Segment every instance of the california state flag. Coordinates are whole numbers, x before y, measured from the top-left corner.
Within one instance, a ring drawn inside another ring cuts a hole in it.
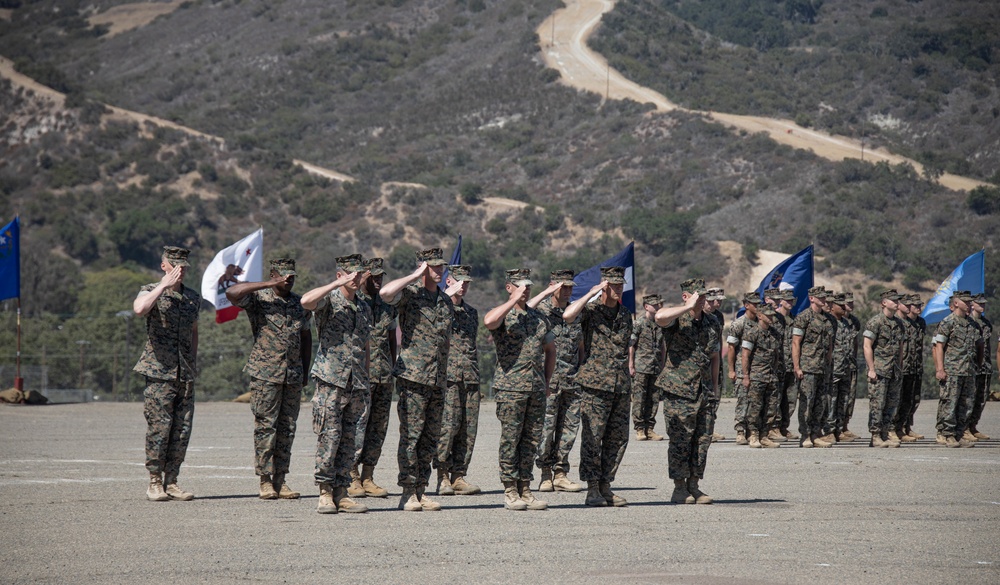
[[[226,297],[226,289],[239,282],[258,282],[262,280],[263,246],[263,228],[219,252],[208,266],[204,274],[201,287],[202,297],[216,308],[216,323],[222,323],[235,319],[240,309],[232,305]]]

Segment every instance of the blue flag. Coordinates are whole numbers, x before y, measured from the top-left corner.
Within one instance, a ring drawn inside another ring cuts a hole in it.
[[[600,268],[610,266],[621,266],[625,268],[625,284],[623,288],[622,305],[634,314],[636,310],[634,272],[634,242],[630,242],[628,246],[618,254],[601,263],[578,274],[574,279],[574,288],[571,300],[575,301],[582,297],[592,288],[601,282]]]
[[[791,315],[796,315],[809,306],[808,290],[814,286],[814,271],[813,246],[810,245],[779,264],[763,279],[757,289],[758,293],[763,300],[765,289],[778,288],[784,290],[793,289],[796,299],[796,303],[792,308]],[[745,309],[740,309],[738,315],[742,314]]]
[[[462,234],[459,234],[457,243],[450,260],[449,265],[461,265]],[[445,267],[439,287],[442,291],[447,289],[446,281],[449,271],[447,267]]]
[[[925,306],[922,315],[928,325],[938,323],[950,314],[949,303],[950,298],[955,290],[967,290],[974,294],[985,292],[985,250],[981,250],[965,259],[939,286],[935,295]]]
[[[19,248],[19,217],[16,218],[0,230],[0,300],[20,297],[20,271]]]

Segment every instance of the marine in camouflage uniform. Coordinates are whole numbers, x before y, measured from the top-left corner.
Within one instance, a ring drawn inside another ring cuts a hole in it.
[[[849,400],[853,402],[851,362],[856,360],[858,334],[847,317],[846,296],[842,293],[832,295],[830,302],[830,313],[838,321],[834,341],[831,402],[826,428],[834,435],[835,442],[853,442],[854,437],[844,434],[846,427],[845,419]]]
[[[133,304],[134,313],[146,317],[147,342],[142,355],[132,370],[145,376],[144,413],[147,424],[145,448],[147,469],[150,475],[150,483],[146,495],[150,501],[190,500],[194,495],[181,489],[176,482],[189,443],[194,409],[194,385],[198,339],[197,326],[201,297],[198,292],[183,285],[183,279],[189,266],[187,249],[169,246],[164,248],[160,263],[165,276],[158,282],[143,285]]]
[[[899,442],[890,433],[893,429],[893,421],[899,401],[899,379],[903,348],[904,326],[895,315],[896,309],[900,296],[894,289],[887,289],[880,294],[881,310],[866,323],[864,333],[864,351],[866,360],[870,402],[869,429],[872,435],[870,447],[899,447]]]
[[[792,323],[792,356],[795,375],[799,382],[799,431],[801,435],[800,447],[809,448],[814,446],[829,447],[832,443],[822,439],[828,396],[826,386],[828,375],[832,370],[832,357],[836,323],[826,312],[828,292],[821,285],[809,289],[810,307],[799,313]]]
[[[286,486],[285,479],[289,471],[292,444],[295,436],[305,372],[309,370],[312,347],[309,312],[302,307],[300,296],[292,292],[296,273],[294,259],[280,258],[270,262],[270,279],[262,282],[246,282],[235,284],[226,290],[226,296],[231,303],[245,311],[250,322],[255,342],[243,371],[251,377],[251,410],[254,417],[255,472],[260,478],[260,499],[293,499],[301,495]]]
[[[940,396],[937,417],[938,442],[950,447],[972,447],[975,443],[964,438],[964,432],[968,427],[973,408],[975,393],[975,377],[983,359],[983,346],[980,328],[969,315],[973,297],[969,291],[955,291],[950,300],[951,314],[939,323],[933,338],[933,352],[935,367],[935,376],[939,382]]]
[[[589,484],[585,502],[588,506],[626,506],[628,501],[613,493],[611,487],[628,444],[631,379],[628,369],[628,348],[633,329],[632,315],[621,303],[625,280],[625,269],[619,266],[601,267],[601,282],[566,308],[563,317],[566,323],[580,322],[583,332],[585,360],[580,366],[575,379],[581,389],[581,425],[582,431],[580,477]],[[591,304],[587,302],[599,294],[600,300]]]
[[[736,444],[741,445],[749,444],[747,439],[748,433],[747,426],[748,408],[747,389],[742,383],[743,376],[741,354],[741,343],[746,331],[756,326],[756,310],[763,303],[758,292],[747,292],[743,298],[743,305],[746,312],[731,323],[725,332],[728,349],[727,359],[729,368],[729,379],[733,383],[734,393],[737,399],[735,410],[734,428],[737,433]]]
[[[369,414],[366,427],[356,435],[363,440],[358,461],[352,471],[352,483],[349,489],[349,496],[388,497],[388,492],[374,481],[374,471],[380,459],[388,428],[394,388],[393,366],[397,352],[396,330],[397,326],[397,309],[383,300],[379,294],[385,272],[383,258],[376,257],[365,260],[366,275],[357,296],[371,308],[373,321],[370,339],[370,360],[369,375],[370,397]]]
[[[649,440],[660,441],[664,438],[653,431],[655,420],[659,405],[659,397],[654,383],[663,365],[665,349],[661,328],[655,325],[654,319],[656,311],[662,307],[662,298],[658,295],[648,295],[642,298],[644,313],[636,317],[629,345],[629,372],[633,376],[632,393],[632,419],[637,441]]]
[[[913,417],[921,399],[923,363],[923,346],[926,329],[926,323],[920,315],[921,300],[918,294],[903,295],[899,303],[900,308],[897,313],[904,330],[903,353],[901,369],[900,402],[894,421],[895,435],[903,442],[913,442],[922,437],[912,431]]]
[[[690,279],[681,283],[683,306],[660,308],[655,318],[657,324],[663,328],[667,352],[665,366],[657,380],[657,385],[663,398],[663,407],[669,440],[668,453],[668,472],[675,485],[670,501],[677,503],[712,504],[712,499],[699,488],[699,480],[704,477],[708,451],[711,444],[713,402],[719,400],[718,377],[720,340],[717,336],[713,322],[703,313],[705,286],[701,279]]]
[[[540,311],[527,306],[531,286],[530,269],[507,269],[505,289],[510,296],[505,303],[490,310],[484,317],[484,324],[491,334],[496,347],[497,365],[493,386],[496,403],[496,414],[501,426],[499,453],[499,475],[504,488],[504,506],[511,510],[545,510],[547,503],[535,498],[530,489],[534,459],[542,431],[545,413],[545,400],[550,379],[555,367],[556,351],[550,323]]]
[[[791,312],[796,302],[793,289],[781,290],[776,300],[776,321],[778,327],[782,329],[783,343],[783,374],[778,383],[779,399],[779,432],[771,435],[772,440],[796,440],[800,436],[790,430],[799,390],[799,384],[796,376],[792,357],[793,319]]]
[[[973,409],[965,435],[966,439],[984,440],[991,438],[984,433],[980,432],[977,427],[980,420],[988,398],[993,370],[992,358],[993,354],[991,350],[994,330],[991,322],[985,315],[986,304],[987,300],[985,294],[981,293],[974,297],[971,308],[972,317],[982,331],[983,349],[983,357],[982,364],[976,373],[976,391],[973,404]]]
[[[402,332],[402,343],[393,373],[396,377],[399,396],[397,411],[400,422],[400,439],[397,455],[399,468],[398,483],[404,490],[398,507],[407,511],[437,511],[441,506],[425,494],[440,435],[444,393],[447,382],[447,367],[452,329],[455,314],[451,299],[439,287],[446,263],[441,248],[430,248],[417,253],[418,267],[414,272],[384,285],[380,293],[381,297],[398,310],[399,326]]]
[[[575,271],[567,269],[551,271],[549,287],[528,302],[527,306],[536,308],[549,320],[555,340],[556,354],[555,369],[549,384],[549,393],[546,399],[545,416],[536,464],[541,469],[540,492],[560,491],[577,492],[582,489],[580,485],[571,481],[567,475],[571,468],[569,458],[580,427],[580,392],[574,377],[583,358],[583,329],[577,321],[570,325],[564,321],[563,314],[570,301],[573,290]]]
[[[746,390],[748,405],[747,428],[749,432],[749,446],[753,448],[775,448],[780,445],[769,438],[770,431],[780,426],[779,413],[780,397],[777,387],[779,376],[782,372],[783,356],[782,331],[772,326],[778,315],[772,305],[762,305],[757,311],[757,324],[744,332],[741,343],[741,364],[743,376],[739,381]]]
[[[370,338],[373,319],[370,306],[356,296],[365,271],[361,254],[337,257],[337,280],[303,294],[301,303],[304,308],[314,311],[319,341],[317,352],[310,374],[317,385],[313,399],[313,430],[317,437],[315,461],[315,480],[320,490],[318,513],[365,512],[368,508],[348,497],[347,489],[351,482],[351,472],[358,458],[363,439],[356,434],[366,428],[370,402],[369,376]]]
[[[708,316],[713,317],[714,321],[713,327],[716,333],[720,343],[719,352],[720,350],[720,360],[722,356],[722,344],[724,340],[725,316],[720,309],[722,301],[726,300],[724,289],[716,287],[707,289],[705,296],[704,313]],[[715,427],[720,400],[713,401],[712,421],[711,424],[713,441],[721,441],[725,439],[725,436],[718,432]],[[720,367],[718,377],[718,388],[724,388],[724,368]]]
[[[845,408],[841,431],[841,436],[851,440],[857,439],[858,435],[849,430],[849,423],[853,415],[857,395],[858,377],[858,352],[861,344],[856,342],[853,353],[848,362],[850,373],[850,380],[848,397]],[[853,315],[854,305],[854,297],[852,292],[845,292],[845,308],[847,312],[846,319],[853,331],[855,339],[861,340],[862,325],[859,319]]]
[[[466,481],[468,471],[476,440],[481,399],[477,341],[479,321],[477,309],[464,300],[472,280],[471,267],[466,265],[449,266],[446,294],[451,298],[454,308],[454,319],[451,335],[449,357],[447,368],[447,386],[444,397],[440,438],[437,448],[437,456],[434,463],[438,471],[438,495],[471,495],[481,493],[479,487]]]

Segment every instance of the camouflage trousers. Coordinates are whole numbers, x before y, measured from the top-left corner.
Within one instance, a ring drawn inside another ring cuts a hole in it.
[[[630,431],[629,426],[629,412],[630,402],[628,393],[607,391],[581,386],[581,452],[580,477],[582,481],[613,482],[626,450]]]
[[[536,463],[539,468],[568,473],[570,468],[569,456],[577,437],[580,425],[580,392],[576,386],[566,381],[561,381],[550,385],[550,393],[546,400],[542,437],[539,445]]]
[[[848,398],[847,398],[841,430],[846,430],[853,415],[856,401],[858,381],[858,374],[857,370],[852,370],[850,376]]]
[[[734,394],[736,398],[734,424],[734,428],[737,432],[748,433],[748,428],[747,419],[749,411],[748,390],[741,382],[742,378],[738,371],[737,376],[734,386]]]
[[[974,406],[975,392],[975,376],[959,376],[948,374],[945,381],[939,381],[940,396],[937,414],[937,432],[946,437],[961,438],[965,430],[969,429],[969,423]]]
[[[542,432],[545,413],[545,393],[540,389],[528,391],[499,390],[496,394],[496,415],[501,425],[501,432],[499,450],[499,472],[501,481],[531,481],[533,477],[532,472],[533,462]]]
[[[712,441],[712,413],[716,406],[716,400],[709,400],[711,391],[703,387],[694,400],[687,399],[670,393],[663,393],[663,409],[669,441],[668,450],[668,473],[670,479],[703,478],[707,461],[707,454]]]
[[[152,474],[163,473],[167,478],[176,479],[185,457],[191,434],[194,409],[194,396],[193,383],[179,380],[160,380],[147,377],[144,395],[144,413],[147,423],[146,446],[146,468]]]
[[[890,376],[877,375],[876,380],[869,383],[870,410],[869,415],[869,431],[874,435],[894,430],[893,422],[899,405],[901,381],[898,372]]]
[[[431,465],[437,450],[437,444],[441,431],[444,390],[440,387],[422,384],[401,378],[397,378],[397,388],[399,392],[397,407],[400,429],[400,435],[397,457],[399,470],[397,484],[404,487],[411,487],[419,491],[427,486],[431,472]]]
[[[992,373],[988,374],[976,374],[976,389],[973,404],[973,408],[967,428],[976,430],[979,423],[988,398]]]
[[[849,372],[846,374],[834,374],[831,383],[831,406],[829,411],[825,430],[838,435],[847,428],[846,419],[846,415],[848,408],[848,402],[853,403],[854,399],[851,386],[851,376]]]
[[[780,402],[779,406],[780,420],[780,429],[783,433],[789,430],[791,426],[793,416],[795,412],[797,398],[799,391],[799,383],[792,371],[787,371],[779,380],[779,394]]]
[[[390,418],[390,413],[394,386],[392,378],[386,383],[370,383],[371,395],[368,419],[364,432],[361,434],[362,442],[358,464],[372,466],[376,466],[380,458],[386,436]]]
[[[825,374],[804,373],[803,378],[799,382],[798,411],[799,433],[804,437],[824,435],[823,429],[826,422],[826,410],[829,400],[829,396],[826,386],[827,379]]]
[[[343,388],[315,379],[316,389],[312,402],[313,410],[313,430],[317,437],[317,443],[315,461],[315,481],[317,485],[324,483],[337,487],[348,487],[351,482],[350,472],[359,455],[357,433],[359,428],[364,428],[368,415],[370,396],[368,390],[357,390],[350,388]],[[354,386],[349,379],[347,386]]]
[[[254,419],[255,471],[257,475],[288,474],[292,445],[295,435],[301,400],[301,384],[292,384],[276,383],[253,378],[250,383],[251,395],[251,409]]]
[[[467,475],[476,440],[481,398],[480,385],[448,381],[444,395],[440,438],[437,445],[437,452],[434,466],[439,470],[462,476]]]
[[[894,428],[899,433],[905,434],[912,429],[913,418],[921,399],[922,381],[922,376],[919,374],[903,374],[901,378],[899,406],[894,419]]]
[[[756,381],[752,380],[747,391],[748,410],[747,429],[750,433],[756,432],[763,435],[780,425],[779,413],[780,399],[776,381],[772,379],[768,381]]]
[[[652,430],[655,425],[656,416],[659,409],[659,391],[655,385],[657,374],[636,373],[632,386],[631,407],[633,426],[635,430],[648,429]]]

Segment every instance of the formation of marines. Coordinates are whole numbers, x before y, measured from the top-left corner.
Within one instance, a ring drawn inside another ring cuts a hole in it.
[[[849,429],[857,390],[859,355],[869,384],[869,446],[893,448],[923,438],[913,430],[913,416],[920,403],[925,329],[920,296],[882,291],[879,310],[863,327],[854,313],[853,294],[809,288],[809,307],[792,317],[796,300],[792,290],[774,289],[742,295],[744,313],[727,325],[719,308],[726,292],[693,278],[680,283],[680,304],[666,306],[661,295],[646,295],[636,320],[622,304],[625,268],[601,267],[601,282],[571,303],[575,273],[567,268],[551,271],[547,288],[531,298],[531,270],[520,268],[506,271],[507,301],[485,313],[482,322],[496,347],[497,361],[493,385],[501,431],[498,460],[504,507],[511,510],[545,510],[548,504],[532,493],[533,468],[540,468],[539,492],[581,492],[584,487],[569,480],[569,456],[578,435],[581,439],[579,476],[586,485],[586,506],[627,506],[611,488],[628,444],[630,419],[638,441],[662,441],[654,429],[660,402],[668,441],[668,474],[674,483],[672,503],[711,504],[712,498],[700,490],[710,444],[724,437],[714,431],[727,360],[729,381],[736,397],[736,444],[769,449],[794,440],[803,448],[823,448],[860,438]],[[300,296],[292,292],[296,274],[294,259],[272,259],[268,281],[238,283],[226,290],[228,299],[247,313],[255,342],[244,371],[250,376],[256,469],[261,500],[300,498],[286,481],[306,373],[314,380],[313,431],[317,438],[314,479],[319,491],[318,513],[364,513],[363,497],[389,497],[373,478],[386,437],[393,393],[397,391],[400,434],[397,456],[401,511],[437,511],[442,506],[426,494],[435,468],[437,496],[478,494],[482,489],[466,480],[476,440],[481,397],[478,349],[479,312],[465,300],[473,279],[469,265],[448,266],[439,247],[417,252],[415,271],[383,285],[383,258],[338,257],[335,279]],[[143,286],[133,304],[135,314],[146,317],[148,341],[135,370],[145,376],[147,499],[154,501],[194,499],[176,483],[192,429],[200,295],[184,285],[189,250],[164,247],[161,281]],[[936,327],[931,345],[939,387],[936,442],[949,447],[970,447],[988,437],[977,429],[990,384],[992,325],[984,315],[986,296],[957,290],[950,299],[950,314]],[[313,360],[312,320],[320,340]],[[797,434],[790,429],[798,403]]]

